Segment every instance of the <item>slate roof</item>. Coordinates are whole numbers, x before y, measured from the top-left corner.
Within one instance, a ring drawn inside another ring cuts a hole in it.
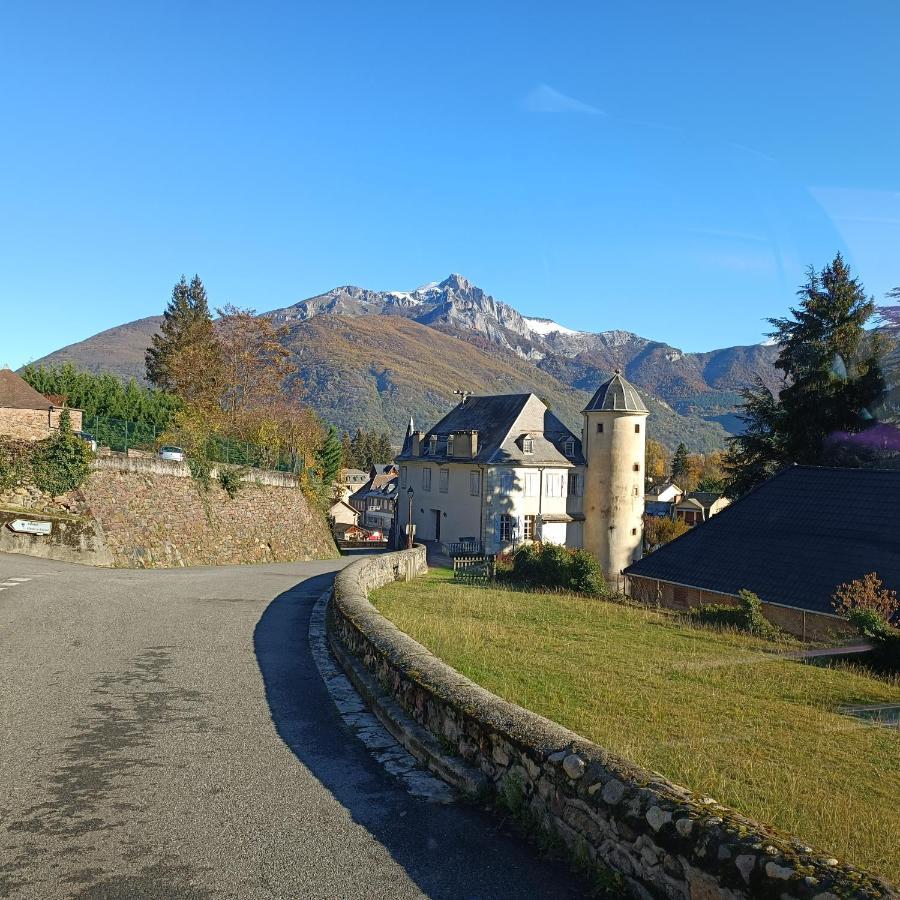
[[[445,462],[464,462],[477,464],[570,467],[584,464],[580,439],[553,414],[537,396],[529,394],[469,396],[439,421],[423,438],[424,445],[428,447],[432,434],[437,437],[436,452],[414,457],[411,453],[411,444],[406,444],[397,459],[421,459]],[[478,431],[478,450],[476,458],[447,457],[447,438],[452,432]],[[533,453],[525,454],[521,443],[526,436],[533,440]],[[568,439],[573,441],[573,456],[565,456],[565,443]]]
[[[1,369],[0,374],[0,407],[5,408],[32,410],[46,410],[50,408],[52,403],[49,399],[30,386],[26,381],[9,369]]]
[[[597,390],[583,412],[604,411],[617,411],[641,413],[648,413],[648,410],[635,387],[622,376],[620,371],[616,370],[615,374]]]
[[[785,469],[705,522],[625,569],[628,574],[734,595],[744,588],[754,591],[765,601],[832,614],[831,598],[836,587],[875,570],[887,588],[900,591],[900,529],[897,516],[900,509],[900,471],[794,466]]]

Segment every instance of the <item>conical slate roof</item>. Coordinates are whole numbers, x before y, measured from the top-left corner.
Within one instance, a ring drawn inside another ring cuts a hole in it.
[[[600,386],[584,410],[584,413],[599,411],[616,411],[640,413],[645,413],[649,412],[638,392],[628,381],[623,378],[620,371],[616,370],[615,374],[606,382]]]

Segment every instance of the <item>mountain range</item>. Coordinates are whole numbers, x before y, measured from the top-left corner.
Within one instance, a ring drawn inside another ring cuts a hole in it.
[[[376,291],[348,285],[265,314],[284,327],[284,344],[291,351],[296,373],[306,387],[308,400],[324,419],[343,431],[361,427],[388,431],[398,440],[411,415],[421,425],[430,425],[456,402],[455,390],[491,393],[534,391],[575,429],[590,392],[617,368],[642,391],[651,412],[647,432],[671,448],[682,441],[693,451],[719,449],[740,424],[734,412],[742,389],[758,378],[775,390],[780,378],[773,365],[778,348],[764,344],[732,347],[703,353],[685,353],[675,347],[625,331],[581,332],[542,318],[530,318],[489,295],[459,274],[411,291]],[[144,380],[144,352],[162,317],[149,317],[112,328],[34,361],[37,365],[70,362],[81,368]]]

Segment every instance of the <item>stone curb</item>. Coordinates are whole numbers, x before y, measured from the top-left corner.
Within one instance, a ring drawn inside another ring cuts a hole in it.
[[[463,794],[474,799],[485,799],[493,793],[493,784],[482,772],[467,765],[457,756],[450,755],[430,732],[410,718],[398,703],[383,691],[377,682],[354,656],[329,632],[328,639],[330,648],[351,682],[371,710],[392,736],[413,756],[430,770]]]

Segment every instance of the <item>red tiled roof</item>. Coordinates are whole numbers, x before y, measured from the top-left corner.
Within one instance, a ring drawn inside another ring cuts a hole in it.
[[[49,399],[30,386],[19,376],[9,369],[1,369],[0,374],[0,408],[47,410],[52,404]]]

